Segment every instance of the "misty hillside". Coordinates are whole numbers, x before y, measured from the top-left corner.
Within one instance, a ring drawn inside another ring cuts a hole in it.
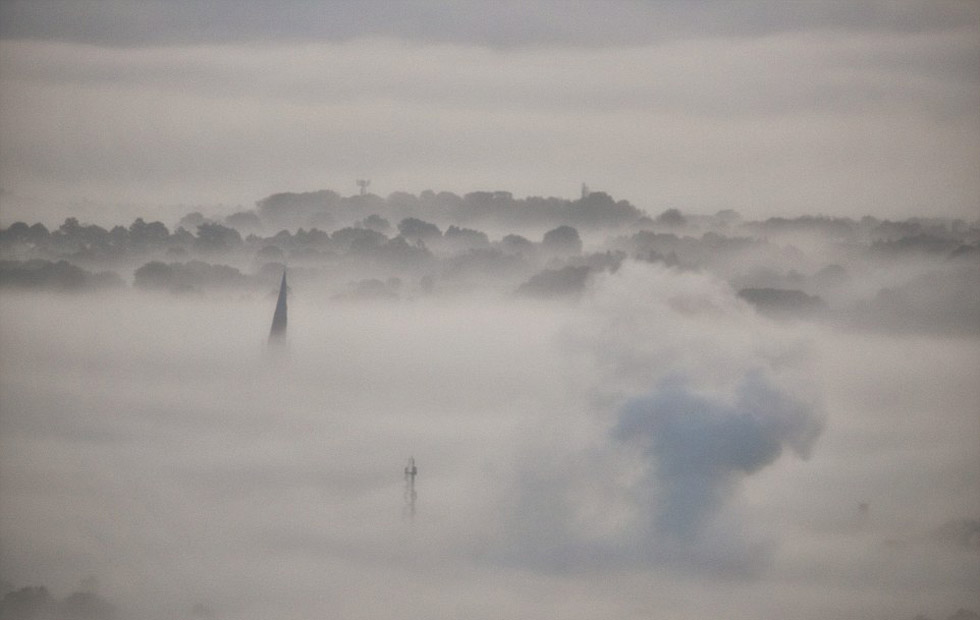
[[[532,197],[520,199],[505,191],[475,192],[459,196],[449,192],[393,193],[386,198],[366,193],[346,197],[329,190],[277,193],[257,201],[255,209],[212,218],[197,211],[177,215],[173,224],[139,218],[106,228],[69,218],[53,231],[35,222],[15,222],[0,231],[0,287],[75,292],[129,287],[143,291],[206,295],[225,294],[267,295],[288,265],[292,282],[337,299],[407,300],[421,296],[483,295],[573,299],[582,294],[593,274],[615,271],[624,261],[639,261],[717,276],[760,312],[775,318],[833,322],[852,327],[970,333],[980,331],[980,284],[975,274],[980,261],[980,223],[939,219],[881,220],[870,216],[858,219],[811,216],[747,221],[730,209],[711,215],[685,213],[673,208],[652,215],[605,193],[584,191],[578,200]]]
[[[575,200],[514,197],[506,192],[341,195],[326,191],[274,194],[230,215],[178,212],[167,222],[139,218],[104,227],[71,216],[53,230],[38,222],[15,222],[0,230],[0,528],[0,620],[155,620],[341,617],[495,617],[510,608],[537,617],[655,617],[678,605],[680,618],[723,617],[776,618],[807,600],[802,618],[976,619],[980,509],[976,489],[980,348],[980,223],[958,220],[803,217],[748,220],[731,210],[705,215],[672,208],[651,214],[597,191]],[[282,320],[274,340],[269,336],[274,307]]]
[[[641,0],[356,0],[0,0],[0,620],[980,620],[980,4],[977,0],[741,1]]]

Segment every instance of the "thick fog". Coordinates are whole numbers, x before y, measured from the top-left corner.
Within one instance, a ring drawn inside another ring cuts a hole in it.
[[[0,0],[0,620],[86,620],[450,618],[979,620],[980,600],[980,3],[966,1],[834,3],[638,1],[358,2]]]
[[[3,617],[167,618],[454,617],[706,618],[968,618],[980,608],[980,283],[976,280],[978,227],[962,221],[800,218],[742,222],[733,212],[706,217],[667,211],[651,218],[620,201],[617,212],[638,218],[604,231],[583,214],[600,195],[522,208],[559,214],[545,234],[491,233],[408,217],[396,226],[357,210],[364,201],[380,214],[408,196],[343,198],[356,225],[268,232],[280,218],[325,218],[338,196],[263,199],[255,211],[226,220],[253,227],[247,238],[194,212],[181,219],[197,233],[143,220],[108,230],[72,220],[53,231],[23,222],[0,231],[0,522]],[[286,341],[267,340],[284,262],[290,264]],[[415,514],[411,514],[403,472],[410,456],[417,462]],[[499,194],[491,224],[504,227],[514,199]],[[465,206],[486,196],[464,197],[442,216],[476,218]]]

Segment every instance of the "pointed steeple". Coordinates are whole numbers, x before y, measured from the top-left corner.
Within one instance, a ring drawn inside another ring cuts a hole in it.
[[[287,288],[286,271],[284,270],[273,319],[269,338],[271,342],[285,338],[287,323]]]

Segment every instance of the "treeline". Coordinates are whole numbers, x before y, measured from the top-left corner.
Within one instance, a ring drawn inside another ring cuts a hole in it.
[[[117,273],[105,271],[94,273],[63,260],[53,261],[38,259],[24,261],[0,260],[0,286],[15,288],[37,288],[62,291],[100,290],[125,286],[122,279]]]
[[[637,225],[650,220],[646,213],[624,200],[617,201],[604,192],[590,192],[576,200],[538,197],[516,198],[507,191],[477,191],[460,196],[450,192],[423,191],[418,195],[397,191],[384,198],[371,194],[344,197],[329,189],[314,192],[274,194],[258,201],[256,218],[246,212],[236,215],[237,219],[283,227],[313,227],[328,228],[347,225],[374,215],[397,221],[407,217],[451,223],[461,226],[517,230],[567,225],[585,229],[611,229]]]
[[[29,253],[32,258],[69,259],[79,263],[92,262],[107,262],[154,253],[165,252],[178,256],[193,252],[201,254],[220,254],[239,248],[243,242],[242,235],[234,228],[210,221],[202,222],[193,234],[183,227],[178,227],[172,232],[161,221],[146,222],[139,217],[128,227],[117,225],[109,229],[93,224],[81,224],[75,217],[68,217],[59,228],[50,231],[41,223],[30,225],[19,221],[0,231],[0,245],[5,255]]]
[[[119,617],[116,606],[97,594],[87,590],[74,592],[62,599],[55,598],[45,586],[29,586],[14,590],[6,591],[0,599],[0,620],[113,620]]]
[[[265,292],[274,287],[288,263],[292,283],[325,291],[337,298],[393,299],[423,295],[463,293],[488,288],[525,297],[577,296],[597,273],[616,270],[624,259],[657,263],[673,269],[707,271],[728,282],[744,301],[775,317],[839,318],[845,310],[850,322],[863,325],[892,324],[915,330],[938,324],[980,329],[980,286],[974,277],[980,261],[980,224],[958,220],[914,219],[898,222],[868,217],[857,219],[814,216],[745,221],[733,210],[705,216],[668,209],[651,218],[627,203],[597,192],[576,201],[532,198],[516,200],[508,192],[393,194],[386,199],[370,195],[344,197],[327,191],[277,194],[258,201],[256,209],[213,220],[197,212],[184,214],[172,230],[162,222],[136,219],[128,226],[103,227],[69,218],[55,230],[19,221],[0,231],[0,287],[74,291],[127,287],[183,294],[214,291]],[[900,263],[906,278],[886,277],[867,279],[870,273],[893,271]]]

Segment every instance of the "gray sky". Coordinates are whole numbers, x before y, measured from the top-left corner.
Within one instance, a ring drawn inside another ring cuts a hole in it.
[[[518,195],[575,196],[581,181],[656,214],[669,207],[704,213],[732,207],[748,217],[809,214],[897,217],[947,215],[974,219],[980,212],[980,7],[976,2],[749,3],[707,2],[330,2],[1,2],[0,7],[0,183],[5,213],[51,215],[78,201],[130,206],[134,216],[150,204],[251,204],[269,193],[327,188],[354,194],[356,178],[371,178],[374,192],[505,189]]]

